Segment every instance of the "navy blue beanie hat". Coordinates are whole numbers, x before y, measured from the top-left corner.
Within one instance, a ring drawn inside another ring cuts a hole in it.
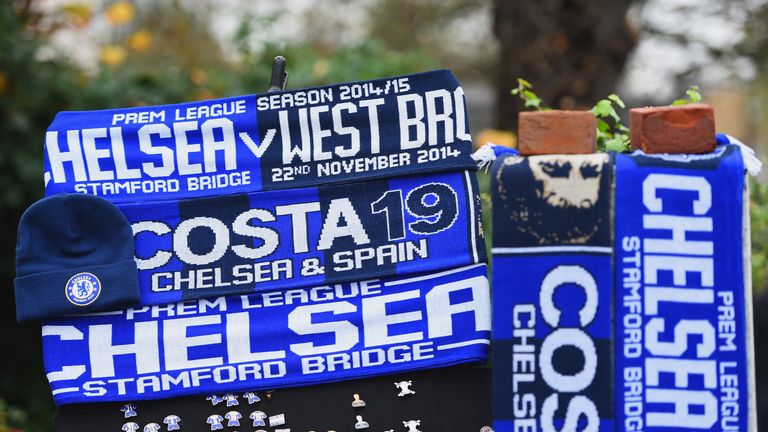
[[[16,278],[14,282],[16,299],[17,321],[24,322],[64,315],[79,314],[118,309],[122,306],[139,304],[138,272],[134,259],[134,241],[131,227],[124,215],[110,202],[92,195],[76,194],[62,194],[45,198],[35,203],[26,210],[19,223],[16,253]]]

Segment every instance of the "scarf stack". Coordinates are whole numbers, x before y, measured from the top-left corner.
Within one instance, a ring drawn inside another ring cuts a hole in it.
[[[46,196],[52,197],[78,193],[96,196],[113,204],[130,224],[134,243],[138,301],[115,310],[84,306],[76,317],[49,313],[43,323],[44,364],[56,404],[136,400],[300,386],[487,360],[490,341],[490,303],[480,201],[462,88],[449,71],[436,71],[394,78],[184,104],[59,114],[46,134],[45,161]],[[120,286],[99,286],[102,293]],[[59,286],[49,289],[60,297]]]

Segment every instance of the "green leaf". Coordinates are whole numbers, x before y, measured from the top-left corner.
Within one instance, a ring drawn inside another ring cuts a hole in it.
[[[606,150],[611,151],[615,151],[620,152],[628,150],[628,146],[620,136],[617,136],[611,139],[606,142]]]
[[[610,129],[610,125],[606,122],[603,120],[598,118],[597,121],[597,130],[602,133],[604,133]]]
[[[524,90],[522,94],[525,99],[538,99],[537,95],[532,91],[530,90]]]
[[[689,103],[688,100],[684,99],[677,99],[671,103],[672,106],[676,106],[685,105]]]
[[[526,98],[524,105],[526,107],[532,107],[539,108],[541,103],[540,99],[534,95],[533,97]]]
[[[517,80],[519,88],[526,88],[530,89],[532,88],[532,84],[529,82],[521,78],[517,78]]]
[[[610,100],[604,99],[598,101],[596,105],[593,107],[592,112],[598,117],[605,117],[610,116],[611,112],[613,109]]]
[[[698,86],[691,86],[686,92],[689,98],[691,103],[696,103],[700,102],[702,97],[701,96]]]
[[[612,94],[608,96],[608,99],[612,101],[622,109],[626,108],[626,107],[622,99],[616,94]]]
[[[610,114],[609,112],[611,118],[613,119],[615,123],[619,124],[621,121],[621,119],[616,110],[612,107],[611,106]]]

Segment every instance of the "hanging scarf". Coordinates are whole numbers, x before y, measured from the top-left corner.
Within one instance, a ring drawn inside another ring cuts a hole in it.
[[[557,430],[613,431],[613,401],[611,296],[612,292],[610,203],[612,180],[612,166],[608,155],[554,155],[523,157],[502,154],[494,162],[492,171],[493,227],[493,395],[494,431],[499,432]]]
[[[59,113],[47,131],[45,149],[45,171],[46,195],[71,192],[94,194],[117,203],[162,199],[177,199],[292,188],[447,170],[474,170],[463,89],[449,70],[440,70],[398,77],[273,93],[241,96],[198,102],[118,109]]]
[[[713,154],[699,155],[618,155],[616,159],[615,262],[615,302],[616,342],[615,357],[617,426],[619,430],[665,431],[683,425],[693,430],[720,431],[746,431],[754,420],[754,410],[748,410],[751,384],[747,354],[752,346],[749,301],[751,289],[745,282],[745,255],[749,255],[749,233],[745,229],[745,167],[739,146],[719,146]]]

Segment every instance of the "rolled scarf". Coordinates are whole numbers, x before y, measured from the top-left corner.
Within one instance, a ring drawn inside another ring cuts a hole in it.
[[[486,262],[479,200],[475,174],[465,171],[412,176],[345,184],[174,201],[170,200],[118,205],[134,230],[141,305],[165,304],[185,300],[278,289],[285,289],[441,270]]]
[[[43,326],[43,347],[45,367],[56,405],[86,402],[131,401],[197,394],[205,395],[298,386],[458,364],[487,361],[490,340],[490,304],[486,264],[480,264],[441,272],[408,277],[391,278],[191,301],[51,320]]]
[[[477,169],[471,157],[472,144],[469,132],[463,90],[449,70],[440,70],[404,76],[273,93],[240,96],[199,102],[94,111],[60,112],[47,131],[45,142],[45,169],[46,195],[71,192],[94,194],[117,203],[164,199],[177,199],[312,186],[349,181],[358,181],[434,171]]]

